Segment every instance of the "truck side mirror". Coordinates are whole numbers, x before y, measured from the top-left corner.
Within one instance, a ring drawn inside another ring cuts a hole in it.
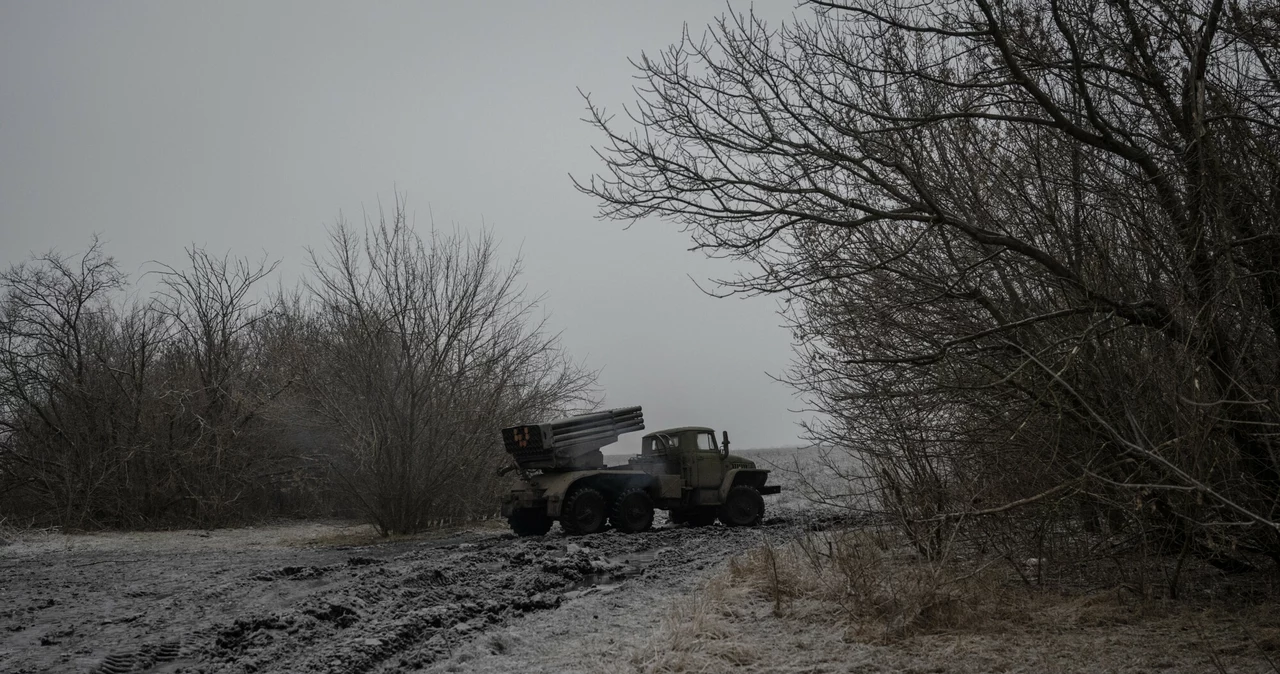
[[[730,443],[729,437],[727,431],[722,431],[722,454],[726,457],[728,456]]]

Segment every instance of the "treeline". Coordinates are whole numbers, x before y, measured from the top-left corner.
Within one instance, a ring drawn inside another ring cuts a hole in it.
[[[1280,16],[1268,2],[969,0],[935,3],[870,0],[855,3],[811,1],[812,15],[773,27],[750,15],[730,15],[707,31],[638,61],[641,101],[628,110],[641,128],[634,132],[596,106],[591,116],[605,138],[606,170],[579,188],[599,199],[605,216],[628,219],[658,215],[683,224],[707,251],[751,261],[760,271],[728,282],[727,292],[778,294],[798,345],[790,380],[823,415],[809,428],[815,441],[844,447],[864,465],[831,499],[891,514],[924,554],[936,555],[959,536],[982,536],[980,549],[1012,559],[1104,551],[1146,551],[1242,571],[1262,563],[1280,569],[1280,116]],[[1181,560],[1168,577],[1175,594]]]
[[[98,240],[80,255],[43,254],[0,273],[0,518],[10,524],[52,524],[80,528],[190,525],[217,526],[274,515],[360,514],[386,532],[415,532],[433,523],[492,515],[504,484],[495,474],[505,461],[497,431],[504,425],[591,405],[595,375],[570,360],[535,312],[540,298],[527,297],[519,282],[519,263],[503,263],[492,235],[413,230],[399,201],[393,214],[358,229],[340,220],[330,231],[327,249],[310,253],[310,275],[293,291],[268,287],[275,262],[218,257],[198,248],[188,250],[185,265],[155,267],[144,280],[154,289],[140,297]]]

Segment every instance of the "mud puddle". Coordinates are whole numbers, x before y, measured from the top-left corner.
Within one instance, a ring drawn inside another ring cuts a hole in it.
[[[648,567],[652,565],[660,554],[673,549],[667,546],[648,550],[642,550],[604,559],[597,564],[599,570],[582,574],[581,580],[573,584],[569,592],[563,596],[567,599],[576,598],[594,592],[608,592],[616,589],[629,579],[642,576]],[[574,545],[569,543],[565,554],[572,554]]]

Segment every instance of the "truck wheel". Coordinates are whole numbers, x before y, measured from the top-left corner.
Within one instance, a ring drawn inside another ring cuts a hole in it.
[[[562,507],[560,520],[562,529],[568,534],[575,535],[596,533],[604,529],[606,522],[606,502],[602,494],[596,489],[589,487],[580,487],[572,492],[565,500]]]
[[[545,535],[550,529],[553,521],[547,516],[545,509],[529,508],[522,508],[514,511],[508,516],[508,522],[513,532],[520,536],[538,536]]]
[[[719,518],[722,523],[731,527],[758,525],[762,519],[764,510],[763,498],[753,486],[739,485],[730,489],[719,511]]]
[[[654,512],[652,500],[642,488],[633,488],[624,491],[615,501],[611,522],[616,529],[626,533],[635,533],[649,530],[652,526]]]

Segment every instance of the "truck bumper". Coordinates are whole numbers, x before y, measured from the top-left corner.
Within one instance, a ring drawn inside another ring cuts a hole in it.
[[[776,494],[780,493],[781,489],[781,485],[770,485],[768,486],[761,486],[758,490],[761,495],[769,495]]]

